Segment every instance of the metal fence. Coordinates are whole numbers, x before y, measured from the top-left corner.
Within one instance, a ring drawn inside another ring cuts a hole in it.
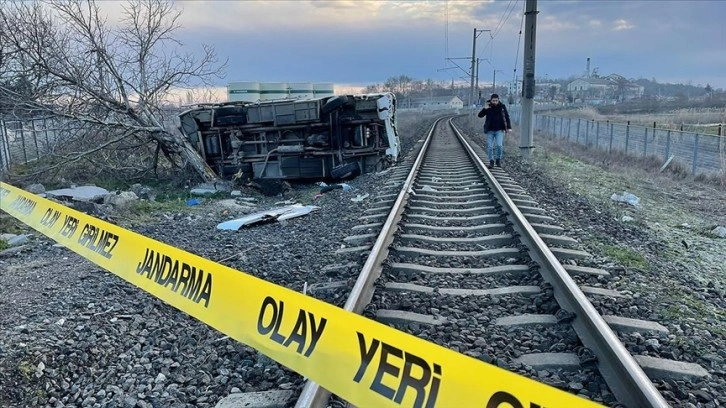
[[[79,130],[79,126],[68,126],[67,122],[61,126],[56,120],[49,118],[41,118],[39,119],[15,120],[0,120],[0,172],[7,171],[11,165],[28,163],[34,161],[43,156],[52,153],[62,141],[67,139],[67,135]]]
[[[665,161],[670,159],[680,161],[690,168],[693,175],[704,173],[726,173],[726,137],[689,131],[683,131],[626,124],[540,114],[534,114],[534,129],[543,133],[595,149],[610,153],[618,151],[636,157],[655,156]],[[521,110],[518,106],[509,108],[511,120],[519,124],[521,120]]]

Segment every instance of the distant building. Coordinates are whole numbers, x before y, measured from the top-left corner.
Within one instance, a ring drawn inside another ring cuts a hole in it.
[[[570,82],[567,86],[568,93],[577,99],[593,100],[592,99],[626,100],[643,97],[644,87],[631,82],[625,78],[617,74],[612,74],[603,78],[578,78]]]
[[[463,109],[464,103],[458,96],[443,96],[439,97],[410,98],[410,108],[413,108],[423,110],[448,110]]]
[[[610,80],[602,78],[578,78],[569,83],[567,86],[567,91],[578,95],[590,93],[590,94],[599,93],[603,94],[609,90],[617,87],[617,84]]]

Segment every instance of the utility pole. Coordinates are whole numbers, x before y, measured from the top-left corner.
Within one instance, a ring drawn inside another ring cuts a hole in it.
[[[529,159],[531,150],[533,147],[533,123],[534,117],[533,113],[535,90],[535,58],[536,30],[537,0],[525,0],[525,38],[523,66],[523,88],[522,109],[520,147],[520,153],[523,158]]]
[[[471,59],[471,63],[470,80],[471,78],[470,87],[470,93],[469,104],[470,108],[473,104],[474,98],[474,80],[476,73],[476,41],[478,34],[476,33],[489,32],[491,37],[491,30],[479,30],[474,27],[473,42],[473,47]]]
[[[477,93],[477,102],[479,102],[481,98],[481,92],[479,88],[479,66],[480,60],[478,57],[476,60],[476,80],[475,89],[477,90],[476,95]]]

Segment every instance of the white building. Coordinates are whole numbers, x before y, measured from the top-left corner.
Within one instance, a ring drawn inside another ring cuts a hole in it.
[[[622,100],[634,99],[642,97],[644,92],[644,87],[629,81],[625,78],[616,74],[612,74],[604,78],[579,78],[574,80],[567,85],[567,91],[576,97]]]
[[[462,109],[464,105],[463,101],[458,96],[444,96],[440,97],[420,98],[412,98],[410,102],[411,108],[415,108],[423,110],[449,110]],[[409,107],[405,104],[404,102],[404,107]]]
[[[617,88],[617,86],[614,82],[607,79],[599,78],[579,78],[574,80],[567,85],[567,90],[575,94],[587,94],[585,93],[603,94],[607,91]]]

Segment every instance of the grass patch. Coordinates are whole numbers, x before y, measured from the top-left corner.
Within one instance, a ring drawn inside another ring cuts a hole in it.
[[[0,233],[4,233],[19,234],[23,231],[21,228],[22,223],[13,217],[8,214],[0,213]]]
[[[667,308],[661,310],[661,314],[665,317],[681,321],[689,319],[702,319],[703,316],[710,316],[716,321],[721,322],[726,318],[726,314],[722,310],[711,307],[692,293],[685,292],[680,288],[668,288],[666,302],[674,299],[678,299],[678,304],[669,304]],[[726,327],[722,324],[714,324],[708,326],[708,330],[718,336],[726,336]]]
[[[624,266],[630,268],[635,268],[644,270],[648,268],[648,263],[646,259],[634,250],[628,247],[607,245],[603,249],[605,255],[614,259]]]
[[[126,210],[135,214],[141,214],[159,212],[177,212],[189,208],[185,200],[179,199],[172,199],[174,200],[160,201],[137,200],[129,204]]]
[[[162,213],[178,213],[184,211],[189,211],[194,208],[187,205],[185,200],[177,199],[162,201],[136,200],[129,203],[125,206],[116,208],[114,212],[109,216],[112,218],[117,218],[119,223],[124,226],[128,223],[135,225],[151,224],[159,221]]]
[[[36,366],[30,362],[26,361],[21,361],[18,365],[18,370],[23,378],[26,380],[30,380],[35,372],[36,370]]]
[[[6,240],[2,239],[0,239],[0,251],[4,250],[8,248],[9,248],[9,246]]]

